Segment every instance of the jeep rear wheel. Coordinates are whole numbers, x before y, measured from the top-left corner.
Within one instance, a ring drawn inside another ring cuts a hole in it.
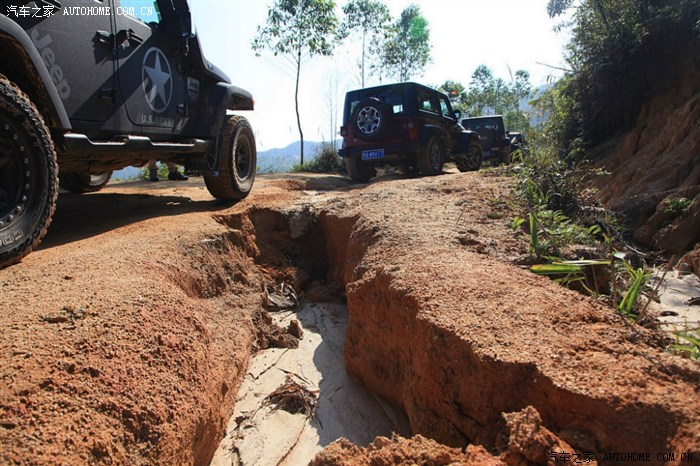
[[[204,181],[211,195],[218,199],[230,201],[240,200],[246,197],[252,188],[256,173],[256,159],[257,155],[254,135],[249,123],[244,117],[234,116],[226,121],[222,127],[219,144],[217,173],[204,172]]]
[[[367,98],[358,103],[352,115],[352,122],[355,136],[364,141],[373,141],[378,139],[385,133],[389,126],[390,110],[388,106],[376,98]]]
[[[59,175],[59,186],[68,191],[75,193],[82,193],[95,192],[101,190],[108,182],[112,175],[112,171],[108,171],[97,174],[75,172],[61,172]]]
[[[437,137],[433,136],[429,140],[423,151],[418,156],[417,163],[420,173],[425,176],[433,176],[441,173],[442,171],[444,160],[444,149],[442,143]]]
[[[473,171],[477,171],[481,167],[483,160],[483,150],[480,143],[473,141],[469,143],[468,151],[465,156],[459,158],[456,162],[457,167],[460,172]]]
[[[376,175],[376,169],[372,166],[362,161],[355,157],[348,157],[346,160],[346,169],[351,180],[356,182],[363,183],[367,182]]]
[[[50,134],[40,114],[27,95],[0,74],[0,268],[16,263],[37,246],[45,234],[54,212],[58,191],[58,184],[56,155]]]

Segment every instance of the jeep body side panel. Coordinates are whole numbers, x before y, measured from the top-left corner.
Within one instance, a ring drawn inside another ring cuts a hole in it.
[[[112,12],[106,3],[99,3],[92,0],[71,0],[70,5],[65,5],[55,11],[49,16],[11,16],[10,18],[26,31],[49,73],[74,128],[77,121],[104,122],[113,114],[115,104],[113,94],[115,88],[113,50],[114,44],[101,38],[110,36],[112,29]],[[6,2],[18,7],[26,2],[19,0],[13,0]],[[91,8],[91,14],[83,14],[79,11],[83,8]]]
[[[422,125],[420,135],[421,133],[420,140],[423,145],[431,138],[429,137],[435,136],[444,141],[442,143],[447,143],[443,139],[442,129],[437,125],[431,122],[432,123],[425,123]]]
[[[132,132],[189,136],[193,135],[193,127],[199,112],[199,77],[190,74],[191,67],[185,54],[185,38],[179,37],[177,16],[170,2],[158,2],[162,19],[154,12],[148,22],[128,14],[115,15],[119,88],[124,101],[129,121],[134,128],[126,132]],[[120,0],[113,0],[116,8],[121,6]]]
[[[49,70],[46,66],[41,56],[33,44],[28,34],[16,23],[3,14],[0,14],[0,50],[5,61],[11,57],[20,60],[27,67],[23,70],[18,69],[19,61],[15,61],[12,66],[14,73],[18,73],[31,82],[18,82],[20,86],[31,95],[35,95],[39,98],[42,105],[42,110],[51,118],[47,118],[49,124],[57,125],[63,129],[70,129],[71,125],[68,115]],[[37,82],[31,83],[35,77],[39,78]],[[0,71],[4,64],[0,64]]]

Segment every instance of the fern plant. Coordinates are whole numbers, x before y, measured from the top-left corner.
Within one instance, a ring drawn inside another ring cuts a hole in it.
[[[641,268],[635,269],[626,262],[622,262],[630,278],[630,285],[617,307],[620,312],[627,317],[635,320],[637,316],[633,313],[638,297],[649,279],[652,275],[652,272]]]

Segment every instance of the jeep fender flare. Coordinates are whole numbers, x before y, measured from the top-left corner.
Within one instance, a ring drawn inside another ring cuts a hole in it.
[[[232,110],[254,110],[254,101],[251,93],[239,87],[232,85],[228,85],[228,92],[229,96],[227,109]]]
[[[197,128],[197,134],[214,141],[213,146],[206,156],[209,171],[215,171],[219,164],[219,149],[222,143],[221,130],[226,121],[234,117],[233,110],[253,110],[254,102],[251,93],[239,87],[223,82],[218,82],[210,88],[202,103],[200,117]],[[226,101],[226,105],[220,104]]]
[[[442,133],[442,129],[436,125],[426,124],[421,128],[420,139],[421,145],[426,145],[431,137],[436,136],[444,145],[445,141]]]
[[[20,55],[24,55],[24,63],[16,65],[15,69],[28,76],[38,76],[41,81],[41,86],[35,86],[30,90],[37,93],[42,101],[34,104],[44,106],[46,123],[52,126],[57,125],[63,129],[71,129],[71,123],[59,94],[47,68],[28,34],[18,25],[4,15],[0,15],[0,50],[3,56],[8,56],[13,49]],[[22,83],[15,83],[27,92],[27,87]]]
[[[223,82],[219,82],[210,87],[202,102],[200,118],[197,128],[197,134],[201,137],[206,137],[214,140],[218,139],[219,131],[225,120],[231,116],[233,110],[253,110],[254,104],[252,96],[249,92],[236,86]],[[227,104],[222,105],[223,101]]]

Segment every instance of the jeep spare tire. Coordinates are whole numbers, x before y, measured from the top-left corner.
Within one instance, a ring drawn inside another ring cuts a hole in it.
[[[203,177],[210,194],[217,199],[229,201],[240,200],[246,197],[252,188],[255,179],[257,155],[254,135],[251,126],[245,118],[240,116],[232,116],[222,124],[219,140],[217,168],[215,172],[204,172]]]
[[[16,263],[36,247],[45,234],[54,213],[58,190],[58,174],[55,150],[50,134],[40,114],[27,95],[6,78],[0,74],[0,268]]]
[[[391,114],[391,110],[388,105],[373,97],[362,100],[358,103],[352,114],[352,123],[355,136],[364,141],[373,141],[378,139],[384,135],[388,128]]]
[[[107,171],[101,173],[95,174],[76,172],[61,172],[59,175],[59,186],[68,191],[75,193],[84,193],[100,191],[108,182],[112,175],[112,171]]]

